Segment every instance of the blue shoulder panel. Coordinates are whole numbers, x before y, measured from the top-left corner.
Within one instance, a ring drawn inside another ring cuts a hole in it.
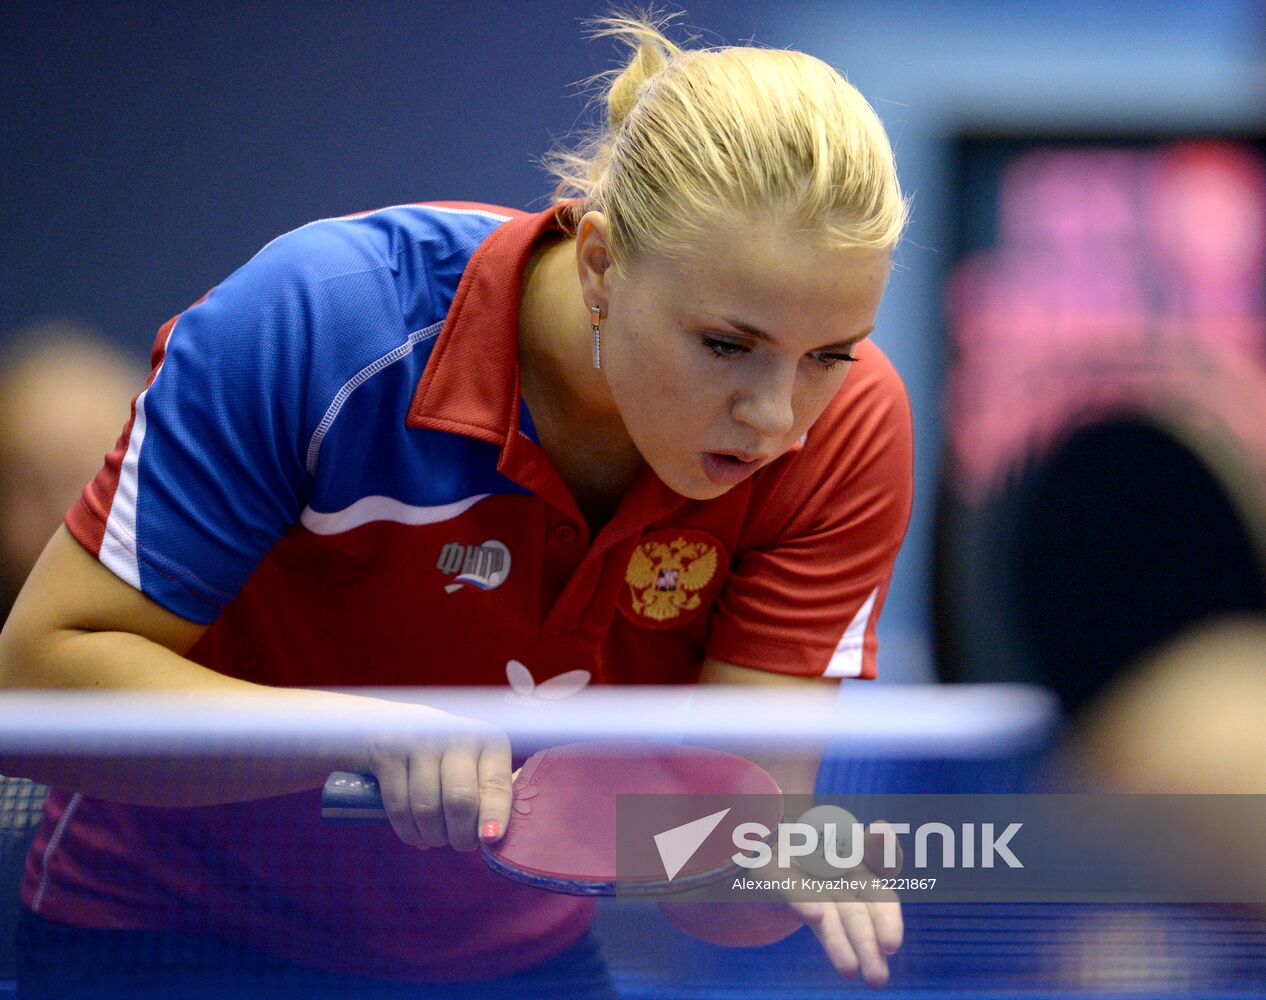
[[[143,398],[133,443],[136,484],[136,544],[142,590],[175,613],[206,623],[235,595],[259,561],[309,504],[331,511],[369,495],[385,495],[413,505],[446,502],[471,485],[460,471],[476,472],[482,492],[505,491],[488,472],[487,444],[441,435],[421,449],[403,424],[407,407],[471,253],[502,219],[490,213],[406,205],[355,218],[315,222],[276,239],[177,320],[160,372]]]

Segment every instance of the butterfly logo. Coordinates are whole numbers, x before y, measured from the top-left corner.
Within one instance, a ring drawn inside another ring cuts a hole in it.
[[[535,704],[545,701],[554,701],[571,696],[586,687],[591,679],[591,672],[581,669],[573,670],[545,680],[538,684],[527,667],[517,660],[511,659],[506,663],[506,674],[512,693],[506,696],[510,700]]]

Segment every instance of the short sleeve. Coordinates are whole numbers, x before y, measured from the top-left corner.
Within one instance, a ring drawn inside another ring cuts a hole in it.
[[[315,224],[280,238],[161,330],[154,345],[152,374],[113,453],[66,519],[76,539],[114,573],[175,614],[208,625],[235,596],[266,553],[300,516],[309,484],[304,451],[329,397],[321,382],[330,380],[340,335],[385,324],[392,330],[402,325],[398,300],[373,255],[341,233],[336,224]]]
[[[911,415],[905,388],[891,363],[875,345],[867,343],[836,397],[807,435],[803,447],[764,471],[754,489],[751,515],[714,615],[705,655],[723,662],[790,675],[874,678],[876,674],[876,626],[890,583],[893,565],[909,521],[913,494],[913,439]]]

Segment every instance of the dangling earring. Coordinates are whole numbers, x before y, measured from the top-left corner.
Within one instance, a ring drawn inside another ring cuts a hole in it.
[[[600,328],[601,310],[599,306],[591,306],[591,328],[593,335],[593,368],[598,369],[601,367],[601,333]]]

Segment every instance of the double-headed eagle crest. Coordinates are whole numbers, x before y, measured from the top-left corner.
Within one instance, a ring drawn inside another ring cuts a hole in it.
[[[656,541],[643,542],[633,552],[626,574],[626,581],[632,592],[632,610],[637,614],[658,622],[664,622],[699,607],[701,600],[696,592],[705,588],[715,575],[718,563],[717,547],[703,542],[688,542],[681,536],[668,543]]]

